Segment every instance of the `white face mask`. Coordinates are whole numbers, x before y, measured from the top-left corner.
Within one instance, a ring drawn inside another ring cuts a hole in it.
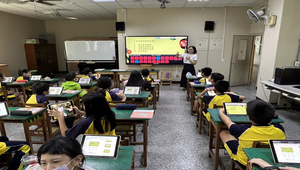
[[[69,163],[61,166],[57,168],[51,170],[69,170],[67,166],[74,160],[72,159]],[[75,169],[74,168],[73,166],[71,170]]]

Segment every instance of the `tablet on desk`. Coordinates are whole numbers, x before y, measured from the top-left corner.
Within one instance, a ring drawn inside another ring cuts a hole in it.
[[[32,75],[30,79],[31,81],[34,80],[41,80],[42,76],[43,75]]]
[[[271,149],[272,154],[274,161],[275,164],[286,165],[286,166],[291,165],[300,165],[300,140],[269,140],[269,142]]]
[[[80,78],[78,82],[80,84],[90,84],[91,79],[89,78]]]
[[[0,118],[3,117],[10,115],[9,114],[8,107],[6,102],[0,102]]]
[[[223,103],[225,114],[230,115],[247,115],[246,107],[246,103]]]
[[[141,87],[131,86],[125,86],[124,93],[126,95],[140,95],[141,91]]]
[[[50,87],[49,90],[49,95],[61,95],[63,91],[64,87]]]
[[[118,155],[119,146],[121,137],[119,136],[96,135],[83,135],[82,141],[81,144],[83,152],[83,154],[87,157],[94,157],[105,158],[116,159]]]
[[[13,78],[14,77],[4,77],[4,80],[1,82],[12,82]]]

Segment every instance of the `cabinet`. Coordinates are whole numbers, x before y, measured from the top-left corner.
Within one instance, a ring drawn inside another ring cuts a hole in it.
[[[39,75],[40,74],[44,74],[57,73],[58,71],[58,64],[57,59],[56,48],[55,44],[24,44],[27,62],[27,65],[29,70],[38,70]]]
[[[7,64],[0,64],[0,72],[4,74],[5,74],[6,77],[10,76],[10,74],[9,69]]]

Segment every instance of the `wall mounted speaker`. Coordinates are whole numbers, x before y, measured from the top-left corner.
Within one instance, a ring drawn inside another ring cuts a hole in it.
[[[205,26],[204,30],[206,31],[210,31],[214,30],[214,23],[215,25],[214,21],[205,21]]]
[[[116,31],[125,31],[125,22],[116,22]]]

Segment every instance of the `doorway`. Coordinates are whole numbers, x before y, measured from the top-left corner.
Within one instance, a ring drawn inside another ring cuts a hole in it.
[[[252,65],[250,77],[250,82],[253,86],[257,87],[258,75],[260,62],[261,60],[261,51],[262,35],[256,35],[258,36],[254,36],[254,40],[253,53]]]

